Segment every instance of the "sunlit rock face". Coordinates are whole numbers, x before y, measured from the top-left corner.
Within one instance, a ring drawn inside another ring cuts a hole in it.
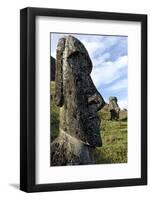
[[[70,165],[87,164],[91,164],[95,163],[93,156],[93,150],[95,147],[102,146],[102,143],[100,133],[100,121],[98,116],[97,111],[101,109],[105,104],[104,100],[97,90],[90,76],[92,69],[92,63],[87,51],[83,44],[79,40],[74,37],[69,35],[69,36],[60,39],[57,46],[56,69],[55,79],[56,85],[56,103],[60,108],[60,117],[59,136],[51,145],[51,165]]]
[[[111,116],[112,117],[109,119],[113,120],[118,120],[119,119],[119,115],[120,109],[118,103],[118,101],[117,97],[111,96],[109,98],[109,109]]]

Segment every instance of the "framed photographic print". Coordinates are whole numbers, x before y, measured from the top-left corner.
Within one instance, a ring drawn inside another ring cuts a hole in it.
[[[147,185],[147,16],[142,14],[132,14],[86,11],[39,8],[26,8],[21,10],[20,15],[20,189],[27,192],[33,192],[78,189],[82,189],[139,185]]]

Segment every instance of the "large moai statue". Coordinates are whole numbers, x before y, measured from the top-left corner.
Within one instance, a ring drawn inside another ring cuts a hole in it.
[[[117,97],[111,96],[109,98],[109,105],[110,117],[111,115],[110,120],[118,120],[119,118],[119,114],[120,110],[119,106],[117,102],[118,102]]]
[[[92,63],[85,47],[79,40],[74,37],[69,35],[60,39],[58,43],[57,49],[56,66],[56,74],[55,78],[56,84],[56,103],[60,108],[60,115],[59,136],[51,144],[51,166],[71,165],[94,164],[93,152],[95,147],[102,146],[102,143],[100,133],[100,121],[97,115],[97,111],[101,109],[105,104],[104,100],[97,90],[90,76],[92,69]]]

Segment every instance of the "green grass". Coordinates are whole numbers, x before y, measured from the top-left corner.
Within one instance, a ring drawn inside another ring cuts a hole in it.
[[[56,106],[54,98],[55,84],[54,82],[51,82],[50,88],[51,98],[50,103],[51,101],[50,111],[51,115],[50,113],[51,125],[51,141],[52,141],[58,136],[59,132],[59,107]]]
[[[101,125],[101,134],[103,146],[95,149],[95,154],[94,152],[95,159],[97,164],[104,163],[126,163],[127,161],[127,122],[120,121],[116,121],[102,120]]]
[[[95,159],[97,164],[116,163],[126,163],[127,161],[127,118],[123,118],[122,117],[120,121],[110,121],[109,118],[109,113],[105,109],[98,113],[101,119],[101,128],[100,126],[101,131],[101,135],[103,146],[101,147],[96,148],[94,153]],[[51,133],[51,141],[52,141],[58,136],[59,132],[59,108],[55,105],[54,96],[55,86],[54,82],[51,82]]]

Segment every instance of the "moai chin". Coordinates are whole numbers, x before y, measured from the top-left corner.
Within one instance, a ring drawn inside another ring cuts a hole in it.
[[[102,146],[102,143],[100,133],[100,121],[97,115],[97,111],[101,109],[105,104],[104,100],[97,90],[90,76],[92,69],[92,63],[87,51],[83,44],[79,40],[74,37],[69,35],[60,39],[58,43],[57,49],[56,66],[56,74],[55,78],[56,84],[56,103],[60,108],[60,115],[59,136],[51,145],[51,165],[67,165],[90,164],[94,164],[93,153],[93,149],[96,147]]]
[[[114,120],[118,120],[119,118],[119,114],[120,110],[119,106],[117,102],[118,102],[117,97],[111,96],[109,98],[109,109],[111,116],[111,118],[109,119]]]

